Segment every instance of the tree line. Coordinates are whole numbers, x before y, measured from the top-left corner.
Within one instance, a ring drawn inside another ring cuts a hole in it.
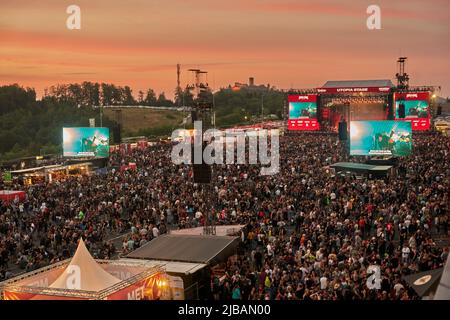
[[[47,88],[44,93],[44,98],[49,97],[56,98],[58,101],[72,103],[77,105],[86,106],[112,105],[121,106],[145,105],[148,106],[173,106],[174,104],[172,100],[166,98],[165,93],[161,92],[157,98],[155,91],[150,88],[145,92],[139,89],[136,98],[133,94],[132,89],[128,86],[117,86],[113,84],[92,82],[85,81],[81,83],[64,84],[60,84]]]
[[[145,93],[139,90],[136,98],[129,86],[117,86],[113,84],[84,82],[77,84],[62,84],[50,87],[46,90],[42,99],[38,100],[34,89],[21,87],[17,84],[0,86],[0,160],[14,159],[22,157],[44,154],[57,154],[62,152],[62,127],[79,126],[89,126],[89,118],[96,118],[96,123],[100,123],[99,113],[95,106],[104,105],[126,105],[171,106],[192,105],[193,99],[192,93],[188,90],[176,90],[174,100],[167,99],[163,93],[159,93],[158,98],[153,90],[149,88]],[[274,89],[269,89],[265,91],[255,91],[243,89],[236,91],[224,88],[210,95],[214,100],[217,126],[227,126],[259,120],[262,115],[274,115],[281,119],[285,94]],[[102,124],[112,130],[117,124],[104,116]],[[155,127],[148,130],[150,136],[156,133],[167,133],[164,128]]]

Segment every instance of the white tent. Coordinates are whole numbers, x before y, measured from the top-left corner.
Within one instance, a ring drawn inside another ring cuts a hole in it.
[[[104,270],[92,257],[86,247],[83,240],[80,239],[76,252],[71,261],[62,274],[59,276],[57,280],[50,285],[51,288],[70,289],[90,291],[100,291],[122,281]]]

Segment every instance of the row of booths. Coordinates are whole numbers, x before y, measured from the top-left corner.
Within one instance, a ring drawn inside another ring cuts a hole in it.
[[[42,166],[8,171],[8,181],[3,179],[4,183],[12,182],[25,186],[34,185],[42,183],[49,183],[67,178],[69,176],[77,176],[89,174],[93,171],[98,170],[107,166],[108,158],[96,158],[94,159],[74,159],[68,160],[61,164],[46,165]]]

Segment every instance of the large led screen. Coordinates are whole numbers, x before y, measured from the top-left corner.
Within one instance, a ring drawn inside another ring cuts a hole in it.
[[[289,111],[288,130],[303,130],[307,131],[312,130],[319,130],[319,124],[317,118],[317,95],[289,95],[288,99],[289,107]]]
[[[66,157],[109,157],[109,129],[101,127],[75,127],[73,128],[63,128],[63,155]]]
[[[384,155],[391,156],[406,156],[412,153],[412,133],[411,122],[407,121],[350,121],[350,154],[353,155],[376,156]]]
[[[316,119],[317,117],[317,104],[314,102],[290,102],[289,105],[289,119]]]
[[[429,92],[405,92],[401,93],[394,93],[395,107],[395,116],[396,120],[407,121],[411,122],[413,131],[424,131],[430,129],[430,114],[429,110],[430,102],[430,96]],[[403,104],[404,108],[404,117],[400,118],[400,105]]]
[[[422,100],[407,100],[405,101],[396,101],[396,118],[400,118],[399,111],[399,106],[402,102],[403,103],[405,110],[405,118],[428,118],[428,111],[429,105],[428,101]]]

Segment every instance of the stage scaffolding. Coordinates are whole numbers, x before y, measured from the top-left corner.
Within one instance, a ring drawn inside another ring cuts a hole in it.
[[[66,259],[66,260],[29,272],[0,283],[0,300],[4,300],[4,292],[6,291],[20,293],[27,293],[37,295],[42,295],[58,297],[73,298],[93,300],[105,300],[108,296],[125,288],[129,287],[138,282],[147,278],[161,274],[165,274],[165,268],[158,265],[150,267],[144,262],[132,262],[117,260],[95,260],[98,264],[103,265],[121,266],[130,268],[146,268],[146,270],[138,273],[128,278],[123,280],[116,284],[97,292],[72,289],[66,289],[43,287],[38,286],[20,285],[21,282],[35,276],[57,269],[65,269],[69,264],[72,259]]]

